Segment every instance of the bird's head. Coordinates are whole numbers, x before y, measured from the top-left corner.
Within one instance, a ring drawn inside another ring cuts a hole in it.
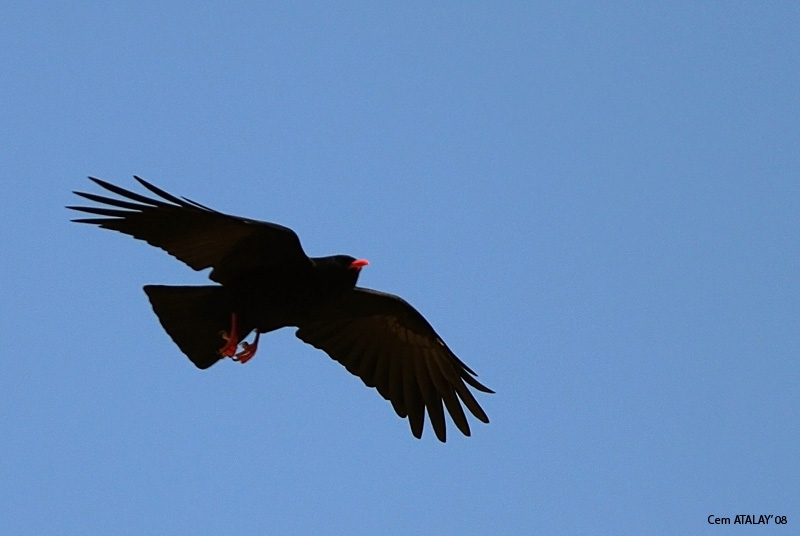
[[[336,255],[334,256],[318,258],[313,259],[318,276],[323,280],[328,281],[327,285],[333,288],[351,288],[356,285],[361,269],[370,263],[367,260],[359,259],[346,255]]]

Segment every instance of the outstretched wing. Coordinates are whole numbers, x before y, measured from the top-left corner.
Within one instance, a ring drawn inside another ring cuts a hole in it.
[[[426,408],[433,429],[440,441],[446,441],[446,427],[442,402],[460,431],[469,437],[470,428],[461,404],[465,405],[476,418],[485,423],[490,421],[466,385],[487,393],[494,393],[475,379],[476,374],[451,351],[421,314],[398,296],[357,287],[353,291],[345,293],[327,308],[299,326],[295,336],[323,351],[358,377],[369,387],[375,387],[382,396],[391,402],[397,414],[403,418],[408,417],[412,432],[418,439],[422,435]]]
[[[276,224],[227,215],[185,198],[178,198],[135,176],[138,182],[161,199],[146,197],[98,179],[90,177],[95,183],[124,199],[113,198],[82,192],[73,192],[86,199],[105,205],[98,207],[68,206],[67,208],[103,217],[75,219],[71,221],[98,225],[102,228],[118,231],[162,249],[196,270],[212,268],[209,278],[223,285],[242,274],[259,267],[308,268],[312,264],[303,250],[298,237],[291,229]]]

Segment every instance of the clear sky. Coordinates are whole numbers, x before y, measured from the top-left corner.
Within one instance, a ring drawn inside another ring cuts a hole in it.
[[[464,3],[412,4],[267,2],[11,2],[0,7],[0,202],[0,291],[4,356],[0,377],[0,531],[4,534],[706,534],[709,516],[786,515],[790,527],[800,525],[800,8],[797,2]],[[448,443],[440,444],[428,428],[420,441],[377,393],[287,329],[262,338],[258,356],[244,366],[227,360],[203,372],[195,368],[163,332],[142,291],[143,284],[204,284],[205,278],[164,253],[123,235],[69,223],[73,189],[98,193],[87,174],[136,189],[132,174],[219,210],[292,226],[310,255],[348,254],[371,260],[359,284],[401,295],[421,311],[453,349],[498,394],[478,396],[492,423],[472,421],[473,437],[459,436],[451,424]],[[771,527],[746,527],[736,533],[774,533]]]

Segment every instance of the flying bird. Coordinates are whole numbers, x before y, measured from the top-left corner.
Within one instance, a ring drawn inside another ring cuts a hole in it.
[[[101,206],[71,206],[67,208],[98,216],[71,220],[127,234],[163,250],[197,271],[211,268],[209,278],[216,285],[198,286],[145,285],[144,290],[163,328],[181,350],[201,370],[226,357],[244,364],[256,353],[260,334],[295,326],[297,338],[322,350],[390,402],[399,417],[408,419],[413,436],[422,438],[426,410],[437,439],[446,442],[445,407],[457,428],[468,437],[471,429],[461,403],[482,423],[490,421],[468,387],[487,393],[494,392],[477,381],[475,373],[452,352],[433,328],[415,308],[398,296],[356,286],[361,271],[369,262],[346,255],[307,257],[295,232],[278,224],[228,215],[188,199],[172,195],[138,177],[133,177],[156,198],[145,196],[89,176],[94,183],[118,196],[114,198],[83,192],[72,192]],[[252,343],[243,341],[252,332],[256,332]]]

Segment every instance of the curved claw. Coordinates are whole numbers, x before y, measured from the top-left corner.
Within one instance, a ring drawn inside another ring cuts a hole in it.
[[[245,363],[253,357],[257,351],[258,344],[260,333],[256,330],[256,335],[253,343],[252,344],[245,342],[242,343],[243,350],[236,354],[232,359],[241,363]]]

